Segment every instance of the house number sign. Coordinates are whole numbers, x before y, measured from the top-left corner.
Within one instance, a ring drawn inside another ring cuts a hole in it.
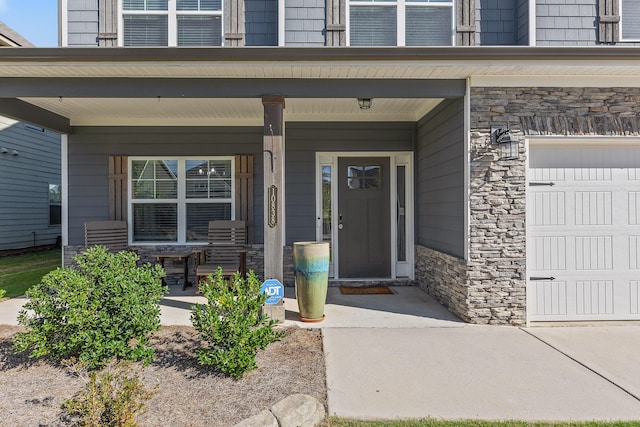
[[[274,184],[268,187],[268,224],[270,228],[274,228],[277,224],[278,215],[277,208],[278,195],[277,194],[277,188]]]

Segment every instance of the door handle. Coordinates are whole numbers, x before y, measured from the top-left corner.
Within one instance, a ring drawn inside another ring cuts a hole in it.
[[[532,276],[534,277],[529,277],[529,280],[532,281],[540,281],[544,280],[547,281],[551,281],[555,280],[555,277],[552,276],[548,277],[542,277]]]
[[[342,220],[343,222],[342,214],[339,214],[339,220],[338,229],[341,230],[343,229],[343,225]]]

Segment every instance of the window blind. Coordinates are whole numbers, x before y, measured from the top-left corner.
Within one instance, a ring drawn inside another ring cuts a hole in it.
[[[208,222],[214,220],[231,220],[231,202],[227,203],[189,203],[186,205],[187,227],[187,241],[207,241],[208,237]]]
[[[622,36],[623,39],[640,39],[640,2],[637,0],[622,0],[621,16]]]
[[[220,16],[202,16],[186,15],[177,17],[178,30],[177,41],[178,46],[220,46],[222,43],[222,25]]]
[[[397,42],[397,10],[395,6],[352,6],[350,9],[350,44],[353,46],[396,46]]]
[[[133,227],[134,241],[139,242],[150,242],[177,241],[177,204],[173,203],[143,204],[133,203]]]
[[[447,46],[452,44],[452,35],[451,31],[452,25],[452,9],[449,7],[437,7],[407,6],[406,11],[406,29],[405,38],[406,46]]]
[[[168,46],[168,16],[164,15],[124,15],[123,20],[124,26],[123,30],[124,40],[124,46]]]

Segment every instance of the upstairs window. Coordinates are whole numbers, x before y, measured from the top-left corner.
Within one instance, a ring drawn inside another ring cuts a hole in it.
[[[640,2],[637,0],[621,0],[621,37],[620,39],[624,41],[640,41]]]
[[[453,0],[350,0],[349,7],[349,38],[351,46],[447,46],[453,44]]]
[[[122,46],[220,46],[222,42],[222,0],[122,0]]]

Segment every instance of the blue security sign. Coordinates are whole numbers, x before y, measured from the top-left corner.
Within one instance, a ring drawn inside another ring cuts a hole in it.
[[[260,292],[266,294],[267,298],[264,304],[271,305],[276,304],[280,302],[284,296],[284,286],[276,279],[269,279],[262,283]]]

